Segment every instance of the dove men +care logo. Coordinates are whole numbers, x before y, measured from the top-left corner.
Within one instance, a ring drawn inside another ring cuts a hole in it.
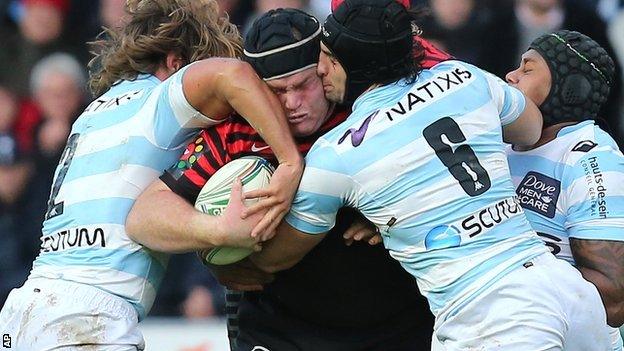
[[[523,208],[528,209],[543,215],[549,218],[554,218],[555,214],[556,206],[561,189],[561,182],[557,180],[537,172],[530,171],[523,179],[516,190],[520,203]]]

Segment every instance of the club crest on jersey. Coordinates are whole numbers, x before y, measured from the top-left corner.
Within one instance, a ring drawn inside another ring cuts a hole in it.
[[[561,183],[560,181],[537,172],[530,171],[524,178],[516,190],[521,206],[526,209],[536,212],[549,218],[554,218],[555,214],[556,206],[561,189]]]
[[[597,144],[590,140],[584,140],[575,145],[572,149],[572,151],[579,152],[584,152],[584,153],[588,152],[597,146],[599,144]]]

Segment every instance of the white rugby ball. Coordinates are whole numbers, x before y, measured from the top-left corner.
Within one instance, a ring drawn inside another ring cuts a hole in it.
[[[227,206],[231,192],[232,186],[237,177],[241,178],[243,186],[243,192],[261,189],[267,186],[274,171],[273,167],[268,161],[263,158],[254,156],[247,156],[232,161],[226,164],[213,175],[202,188],[195,202],[195,208],[200,211],[207,214],[216,216],[221,215]],[[200,257],[208,263],[216,265],[225,265],[237,262],[248,256],[252,253],[251,249],[233,247],[218,247],[210,249],[202,250],[199,253]],[[248,206],[258,201],[258,199],[249,199],[244,202]]]

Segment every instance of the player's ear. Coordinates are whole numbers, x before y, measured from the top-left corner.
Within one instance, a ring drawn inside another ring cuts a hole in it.
[[[177,71],[185,65],[185,63],[181,56],[179,54],[172,52],[171,52],[167,54],[166,59],[166,66],[169,71],[177,72]]]

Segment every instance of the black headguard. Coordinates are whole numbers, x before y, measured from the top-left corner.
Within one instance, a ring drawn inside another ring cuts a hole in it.
[[[302,11],[295,9],[284,9],[280,8],[267,12],[254,21],[246,36],[244,44],[244,60],[250,63],[262,79],[267,80],[282,78],[315,66],[318,62],[320,50],[320,35],[321,30],[319,22],[312,16]]]
[[[540,107],[544,118],[544,127],[563,122],[595,119],[602,105],[608,97],[615,70],[614,62],[600,45],[587,36],[575,31],[561,30],[554,33],[543,35],[532,42],[529,48],[538,51],[548,64],[552,78],[550,93]]]
[[[400,79],[409,74],[413,63],[412,19],[405,7],[395,0],[346,0],[335,9],[334,13],[328,16],[324,24],[321,40],[338,60],[346,72],[347,78],[345,96],[345,102],[351,103],[371,85],[375,83],[386,84]]]

